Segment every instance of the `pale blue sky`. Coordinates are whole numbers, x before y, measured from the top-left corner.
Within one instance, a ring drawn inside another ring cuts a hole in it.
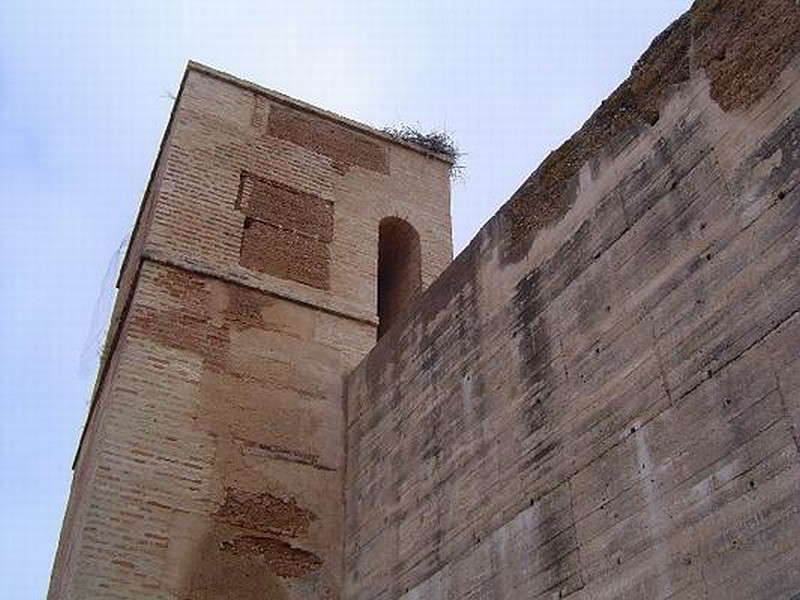
[[[447,129],[465,154],[466,176],[452,188],[455,245],[458,251],[547,154],[567,138],[623,79],[652,38],[688,7],[688,0],[433,1],[301,0],[224,1],[2,0],[0,8],[0,442],[0,598],[31,599],[44,597],[70,482],[70,467],[85,415],[96,366],[98,340],[112,297],[116,253],[131,227],[185,63],[191,58],[377,127],[404,122],[426,129]]]

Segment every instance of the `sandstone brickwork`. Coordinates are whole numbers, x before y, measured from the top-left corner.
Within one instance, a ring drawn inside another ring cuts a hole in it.
[[[342,589],[344,425],[343,378],[374,345],[377,332],[377,271],[379,224],[386,218],[398,218],[418,232],[422,284],[428,285],[451,260],[448,160],[331,114],[195,64],[189,65],[141,210],[119,281],[119,294],[91,412],[76,460],[74,481],[48,596],[54,599],[282,599],[341,598]]]
[[[345,585],[347,599],[423,600],[456,599],[795,599],[800,597],[800,103],[800,6],[789,0],[700,2],[656,40],[625,82],[574,137],[553,153],[424,294],[404,325],[389,332],[348,378]]]

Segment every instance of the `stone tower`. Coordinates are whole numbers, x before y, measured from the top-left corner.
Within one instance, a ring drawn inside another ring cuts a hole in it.
[[[75,462],[74,481],[51,582],[50,599],[339,598],[342,586],[345,423],[342,377],[360,362],[389,324],[401,318],[417,293],[435,279],[451,259],[448,159],[348,120],[195,63],[189,63],[144,199],[118,283],[119,293],[90,412]]]

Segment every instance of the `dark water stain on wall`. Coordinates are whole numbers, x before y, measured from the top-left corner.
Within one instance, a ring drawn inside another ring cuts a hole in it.
[[[518,351],[520,359],[518,376],[521,389],[525,390],[525,401],[523,407],[523,417],[527,427],[527,436],[532,435],[547,424],[546,401],[553,391],[552,370],[552,339],[546,324],[541,316],[541,305],[539,297],[539,270],[533,270],[517,284],[513,299],[516,315],[513,326],[518,338]]]

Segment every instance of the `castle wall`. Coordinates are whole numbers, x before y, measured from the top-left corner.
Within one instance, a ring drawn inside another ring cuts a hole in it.
[[[195,64],[189,65],[120,278],[118,301],[92,407],[76,461],[72,490],[51,583],[49,598],[278,599],[337,598],[341,596],[344,438],[343,375],[357,365],[376,341],[376,283],[379,222],[389,215],[405,219],[419,231],[424,285],[430,283],[451,258],[448,162],[348,121]]]
[[[791,599],[800,593],[800,137],[800,12],[793,1],[700,2],[655,41],[625,82],[572,138],[553,153],[422,297],[415,313],[385,336],[347,380],[347,427],[345,589],[351,599],[582,598],[694,599],[701,598]]]

